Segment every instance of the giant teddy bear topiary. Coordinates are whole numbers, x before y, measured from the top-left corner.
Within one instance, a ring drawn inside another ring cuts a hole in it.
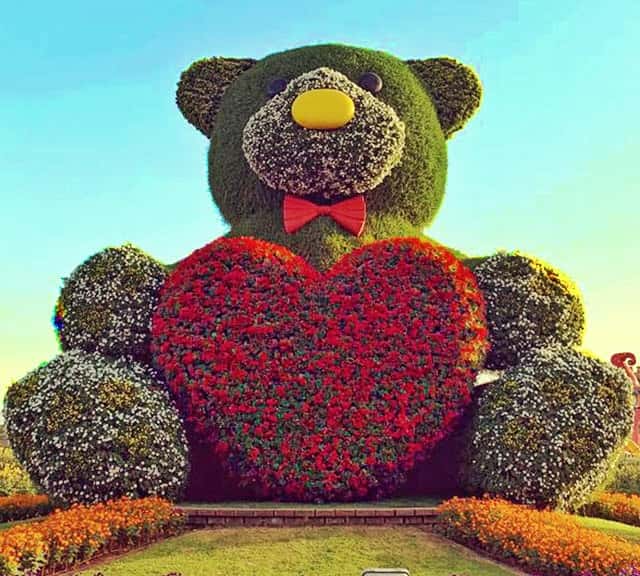
[[[231,231],[168,268],[128,245],[92,256],[66,280],[54,318],[66,361],[52,361],[13,385],[5,411],[11,440],[27,455],[37,435],[25,437],[19,425],[26,410],[34,418],[51,419],[51,411],[60,409],[55,386],[64,387],[96,357],[92,383],[98,394],[119,389],[106,367],[114,361],[146,366],[150,388],[165,386],[184,423],[191,444],[192,476],[216,485],[218,473],[261,497],[313,501],[377,498],[397,491],[418,463],[430,473],[428,455],[454,430],[471,402],[476,375],[482,367],[517,370],[504,376],[518,382],[481,406],[481,417],[515,409],[531,383],[549,378],[546,349],[567,349],[581,344],[584,322],[583,304],[572,282],[547,264],[517,253],[470,259],[423,236],[443,200],[447,165],[446,140],[463,127],[481,103],[481,84],[472,69],[450,58],[403,61],[385,53],[341,45],[319,45],[273,54],[261,60],[212,58],[196,61],[181,75],[176,101],[185,118],[209,139],[209,183],[213,198]],[[589,392],[601,395],[600,408],[582,413],[581,429],[597,449],[581,465],[582,476],[561,482],[564,501],[575,483],[582,495],[595,486],[624,441],[630,424],[630,399],[623,375],[594,359],[574,360],[569,374],[587,379]],[[472,489],[493,491],[526,501],[558,503],[554,495],[530,498],[530,490],[508,490],[511,465],[496,458],[493,470],[473,475]],[[585,446],[570,434],[547,437],[538,430],[535,447],[545,470],[570,466],[572,449]],[[559,410],[563,402],[575,402],[575,390],[563,395],[562,377],[547,403]],[[521,451],[493,434],[492,445],[509,444],[511,462],[529,458],[525,437]],[[140,495],[171,483],[154,481],[132,483]],[[167,444],[179,455],[182,434],[171,427]],[[37,483],[45,485],[41,471],[25,457],[25,464]],[[544,459],[548,447],[569,455],[563,461]],[[81,427],[80,420],[99,416],[75,414],[68,427]],[[124,462],[129,458],[126,441],[117,447]],[[83,499],[78,490],[65,494],[68,501]],[[182,479],[187,467],[179,464],[172,472]],[[481,438],[483,419],[469,444]],[[535,422],[554,415],[542,409]],[[106,442],[102,458],[111,458]],[[565,425],[555,422],[554,434]]]

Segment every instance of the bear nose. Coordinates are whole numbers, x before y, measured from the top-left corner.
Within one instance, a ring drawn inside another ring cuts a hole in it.
[[[353,100],[342,91],[334,89],[312,89],[297,96],[292,105],[291,114],[296,123],[305,128],[327,130],[340,128],[349,122],[355,114],[355,106]]]

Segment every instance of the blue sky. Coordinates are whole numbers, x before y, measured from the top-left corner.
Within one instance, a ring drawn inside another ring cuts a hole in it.
[[[162,261],[173,263],[227,230],[209,196],[206,175],[207,140],[183,120],[174,103],[176,81],[181,71],[197,58],[218,55],[259,58],[269,53],[306,44],[338,42],[385,50],[406,59],[451,55],[475,67],[484,84],[484,100],[478,115],[449,143],[449,175],[446,199],[429,235],[473,255],[517,248],[549,261],[574,277],[585,297],[588,319],[586,346],[604,357],[621,350],[640,352],[639,252],[640,190],[637,167],[640,156],[637,57],[640,52],[640,2],[620,0],[614,3],[537,1],[433,2],[258,2],[120,1],[103,2],[7,3],[0,21],[0,57],[3,71],[0,93],[0,192],[2,200],[0,235],[0,390],[58,352],[50,318],[61,282],[83,260],[104,247],[130,241]]]

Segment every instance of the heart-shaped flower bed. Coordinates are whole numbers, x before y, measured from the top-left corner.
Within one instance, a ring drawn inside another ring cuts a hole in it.
[[[260,495],[297,500],[341,500],[381,496],[392,491],[420,457],[446,435],[470,398],[470,389],[487,347],[483,302],[472,273],[443,248],[415,239],[397,239],[370,244],[345,256],[326,273],[320,273],[302,259],[281,246],[249,238],[217,239],[183,260],[166,280],[153,321],[153,355],[192,431],[211,446],[242,485],[254,487]]]

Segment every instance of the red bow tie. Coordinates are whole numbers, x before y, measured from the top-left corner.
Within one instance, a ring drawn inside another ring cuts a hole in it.
[[[291,195],[285,195],[283,206],[284,226],[286,233],[294,233],[308,223],[319,216],[330,216],[340,225],[355,236],[360,236],[364,228],[366,216],[366,203],[363,196],[359,195],[332,205],[318,205],[310,201]]]

